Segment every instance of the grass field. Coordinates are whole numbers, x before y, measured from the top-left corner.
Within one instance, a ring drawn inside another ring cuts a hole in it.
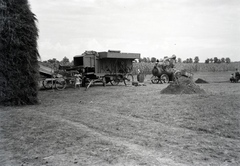
[[[240,83],[229,83],[230,72],[215,72],[213,73],[195,73],[194,79],[201,78],[206,80],[210,84],[198,84],[201,88],[205,90],[207,94],[177,95],[164,95],[159,93],[168,84],[151,84],[148,75],[146,79],[146,86],[126,87],[122,83],[117,86],[109,86],[95,85],[87,91],[83,88],[78,89],[68,88],[64,91],[42,90],[38,93],[41,104],[33,106],[15,107],[0,107],[0,165],[11,165],[36,166],[40,165],[53,166],[68,166],[77,165],[102,166],[113,165],[117,166],[144,165],[150,166],[154,165],[175,166],[183,165],[212,166],[240,166]]]

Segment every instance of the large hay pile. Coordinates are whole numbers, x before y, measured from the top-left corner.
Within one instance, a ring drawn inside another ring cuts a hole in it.
[[[0,85],[0,105],[16,105],[35,104],[39,102],[37,97],[38,91],[38,78],[39,74],[38,69],[38,56],[39,56],[37,48],[38,29],[35,23],[36,21],[35,15],[31,11],[27,0],[0,0],[0,13],[1,17],[0,22]]]
[[[192,78],[182,77],[181,76],[178,80],[178,84],[175,82],[169,84],[166,88],[161,91],[161,94],[199,94],[204,93],[206,92],[193,82]]]

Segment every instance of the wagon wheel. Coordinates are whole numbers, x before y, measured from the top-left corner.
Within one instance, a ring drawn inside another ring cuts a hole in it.
[[[124,78],[124,84],[127,86],[132,85],[132,83],[134,80],[133,75],[131,74],[127,74]]]
[[[154,85],[155,84],[159,83],[159,78],[157,76],[153,76],[151,77],[151,81]]]
[[[60,77],[61,78],[56,78],[56,80],[55,85],[58,90],[61,90],[65,89],[67,84],[64,78]]]
[[[115,86],[119,84],[120,80],[119,79],[115,79],[110,82],[111,84],[111,85]]]
[[[166,74],[162,74],[160,78],[162,83],[168,83],[169,81],[169,76]]]
[[[113,79],[113,80],[110,81],[111,85],[116,86],[114,85],[118,85],[120,81],[116,75]]]
[[[42,80],[42,84],[45,89],[49,89],[52,88],[55,82],[56,81],[48,80],[44,80],[43,82]]]

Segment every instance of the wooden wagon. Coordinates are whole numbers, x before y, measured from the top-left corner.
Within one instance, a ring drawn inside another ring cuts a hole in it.
[[[140,54],[136,53],[122,53],[119,51],[110,51],[110,50],[107,52],[85,51],[82,55],[78,55],[74,57],[74,66],[79,69],[83,76],[83,78],[82,85],[88,89],[93,83],[97,82],[101,82],[104,86],[108,83],[111,83],[113,85],[117,85],[121,82],[122,82],[126,85],[132,84],[132,81],[134,81],[134,78],[132,74],[133,65],[133,61],[140,58]]]

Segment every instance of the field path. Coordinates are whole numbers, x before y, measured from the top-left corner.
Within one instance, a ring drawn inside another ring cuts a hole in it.
[[[59,116],[48,116],[47,114],[43,113],[38,113],[41,115],[59,122],[70,125],[76,128],[83,130],[87,132],[91,135],[99,138],[113,143],[119,146],[123,145],[129,149],[129,153],[132,154],[139,156],[143,162],[141,162],[141,165],[148,165],[155,166],[153,165],[176,166],[185,166],[186,164],[177,163],[170,158],[166,158],[161,152],[145,147],[132,143],[122,138],[113,136],[105,135],[101,133],[96,130],[89,127],[88,126],[78,122],[74,122],[63,118]],[[127,166],[130,163],[126,163]]]

